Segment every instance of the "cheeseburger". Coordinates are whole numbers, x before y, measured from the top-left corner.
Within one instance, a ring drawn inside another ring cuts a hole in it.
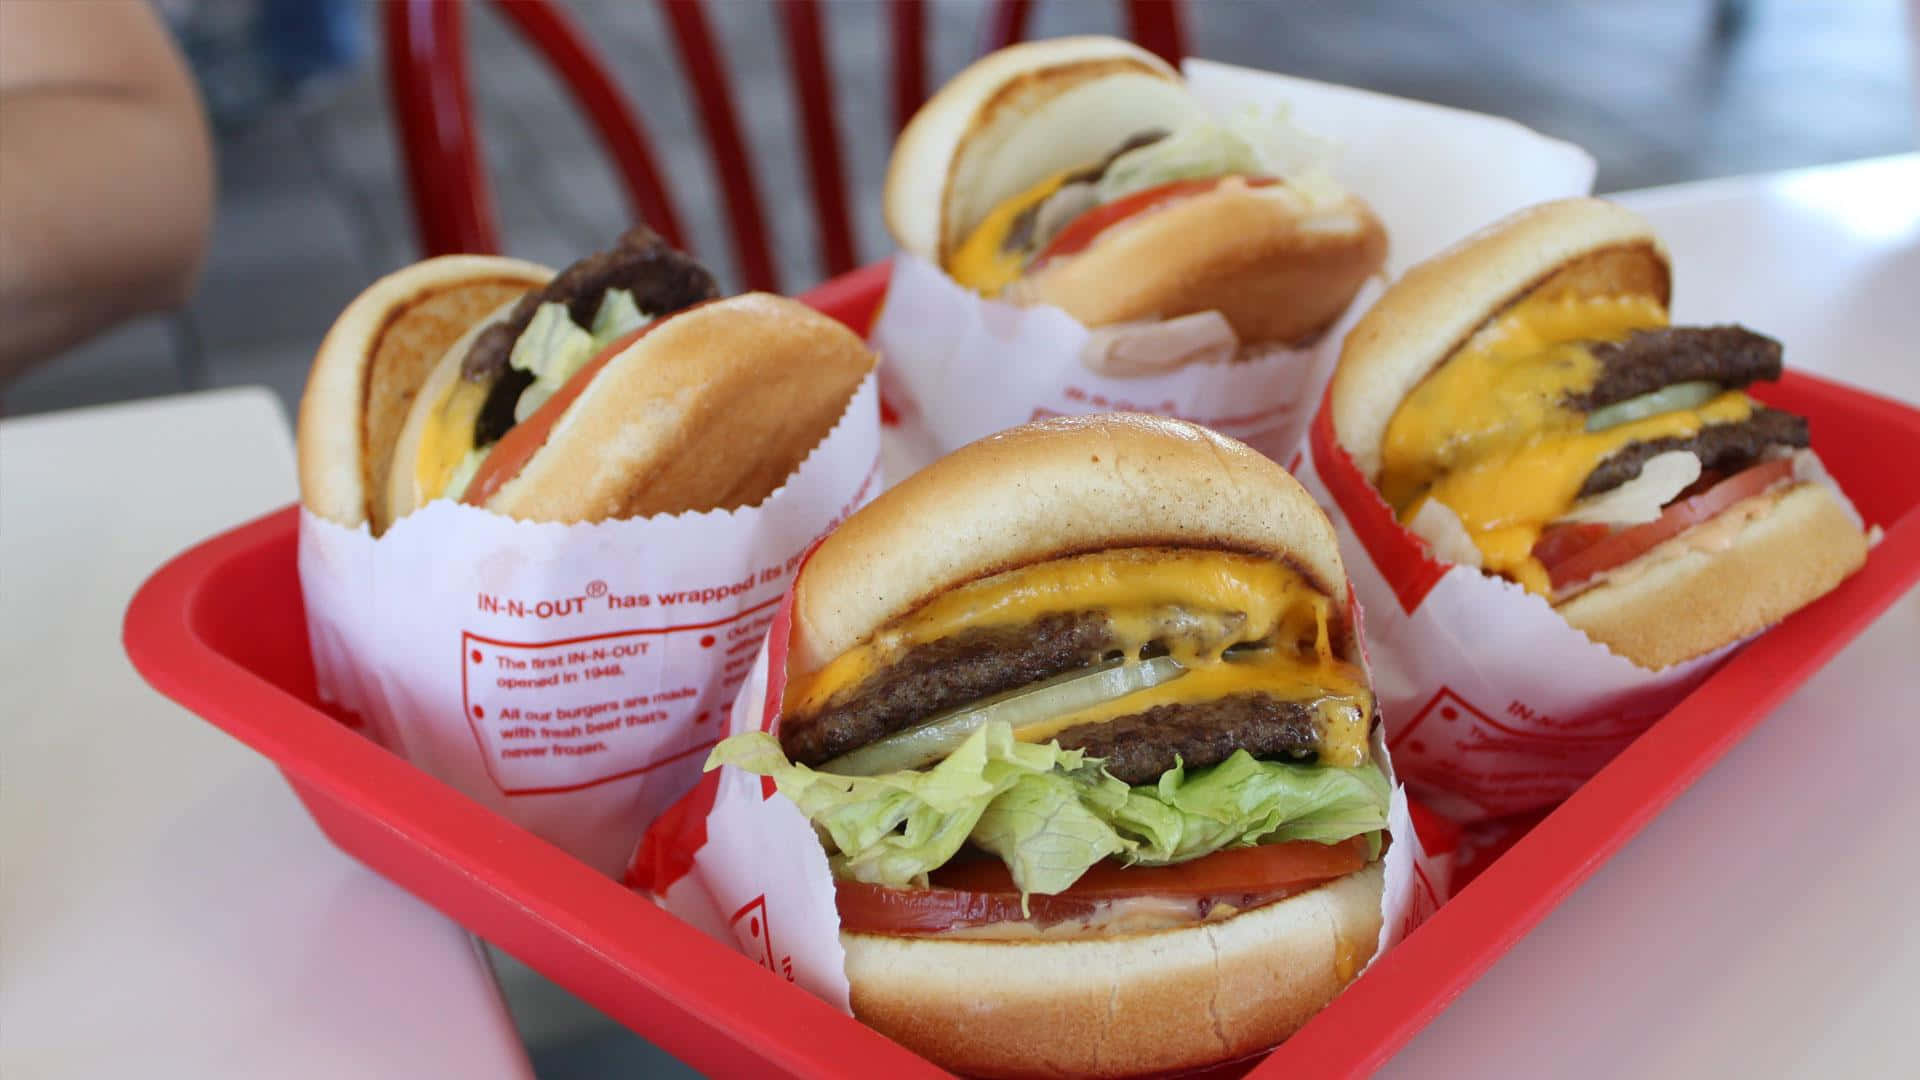
[[[1014,45],[976,61],[930,99],[903,130],[890,162],[884,194],[885,219],[900,248],[940,265],[955,281],[986,296],[1060,307],[1086,326],[1101,328],[1087,362],[1109,374],[1139,374],[1199,358],[1248,354],[1247,350],[1302,344],[1329,328],[1384,260],[1387,239],[1369,206],[1334,183],[1324,165],[1326,146],[1273,114],[1214,119],[1196,101],[1177,72],[1158,57],[1122,40],[1078,37]]]
[[[454,256],[426,260],[383,278],[350,304],[320,346],[301,406],[299,442],[303,502],[317,515],[348,527],[367,524],[375,535],[432,499],[455,499],[527,521],[580,522],[751,505],[771,493],[830,430],[875,358],[843,325],[791,300],[756,293],[721,300],[711,274],[643,227],[624,235],[614,249],[585,258],[556,275],[534,264],[496,257]]]
[[[796,579],[778,733],[747,733],[722,742],[709,759],[770,777],[815,825],[834,873],[853,1012],[863,1021],[953,1070],[978,1075],[1118,1075],[1182,1069],[1245,1055],[1283,1040],[1348,983],[1377,947],[1389,784],[1371,749],[1376,716],[1334,533],[1327,519],[1286,471],[1242,444],[1180,421],[1113,414],[1036,422],[968,445],[879,497],[822,542]]]
[[[1607,202],[1582,198],[1541,205],[1508,218],[1407,273],[1348,336],[1329,396],[1335,437],[1400,518],[1446,561],[1476,566],[1548,600],[1572,625],[1641,667],[1659,669],[1745,638],[1829,591],[1864,562],[1866,543],[1859,519],[1818,462],[1803,418],[1756,402],[1744,388],[1781,375],[1781,345],[1740,326],[1674,327],[1668,321],[1671,274],[1666,251],[1645,220]]]

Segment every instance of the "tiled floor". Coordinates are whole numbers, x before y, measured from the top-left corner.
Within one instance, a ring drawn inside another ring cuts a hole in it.
[[[1916,137],[1901,0],[1755,0],[1736,6],[1705,0],[1592,0],[1572,5],[1490,0],[1446,4],[1361,0],[1338,4],[1213,0],[1192,5],[1191,40],[1196,54],[1495,113],[1584,145],[1600,159],[1600,191],[1827,162],[1914,149]],[[376,49],[375,64],[315,103],[286,107],[220,143],[221,204],[201,292],[185,312],[141,321],[53,361],[4,391],[0,412],[24,413],[216,385],[267,383],[294,409],[312,349],[341,307],[373,277],[415,256]],[[621,198],[585,129],[550,78],[484,5],[473,8],[470,43],[488,158],[509,251],[559,266],[602,243],[627,221]],[[696,122],[654,5],[625,0],[574,0],[570,5],[642,109],[699,251],[725,276],[733,274]],[[817,280],[784,65],[768,0],[715,0],[709,7],[737,85],[748,140],[761,152],[760,192],[769,210],[785,281],[797,287]],[[888,247],[876,208],[887,149],[885,22],[872,0],[834,2],[827,15],[863,257],[879,257]],[[500,970],[543,1077],[685,1074],[683,1068],[504,958]],[[957,71],[980,38],[982,8],[963,0],[933,4],[935,76]],[[1106,0],[1053,0],[1034,6],[1035,35],[1118,30],[1120,4]]]
[[[1355,0],[1339,4],[1216,0],[1190,5],[1191,42],[1197,54],[1501,114],[1586,146],[1599,158],[1602,191],[1912,150],[1916,139],[1901,0],[1746,0],[1597,0],[1553,5],[1511,0],[1427,4],[1408,0]],[[214,242],[199,295],[184,313],[143,320],[50,362],[0,393],[0,412],[23,413],[215,385],[267,383],[293,407],[314,345],[343,304],[371,278],[414,256],[410,217],[397,172],[377,48],[371,66],[315,103],[285,107],[220,143],[221,198]],[[489,162],[509,251],[559,266],[602,243],[627,221],[620,195],[586,130],[542,66],[483,5],[474,6],[469,38]],[[726,277],[733,269],[694,116],[655,6],[623,0],[572,0],[570,5],[643,111],[699,251]],[[738,88],[747,138],[762,156],[759,189],[768,210],[785,281],[796,287],[818,280],[783,61],[768,0],[714,0],[709,9]],[[874,0],[831,3],[827,20],[862,256],[877,257],[888,247],[876,208],[887,148],[885,21]],[[969,0],[938,0],[933,6],[933,74],[946,76],[963,64],[981,35],[983,9]],[[1035,35],[1118,30],[1117,0],[1054,0],[1033,6]]]

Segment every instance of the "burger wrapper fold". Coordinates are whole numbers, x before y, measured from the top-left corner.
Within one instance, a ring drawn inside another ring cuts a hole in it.
[[[777,792],[774,781],[725,765],[705,775],[695,789],[656,820],[634,852],[625,877],[628,885],[646,894],[681,919],[839,1009],[851,1013],[833,874],[816,830],[795,804]],[[1394,782],[1389,811],[1378,956],[1429,917],[1448,894],[1456,835],[1444,821],[1425,831],[1424,837],[1441,841],[1431,853],[1415,830],[1405,789]],[[762,650],[730,713],[727,735],[761,731],[777,733],[791,627],[791,591],[774,617]],[[1379,728],[1375,729],[1372,754],[1391,781],[1395,773]]]
[[[1404,782],[1427,805],[1457,822],[1471,824],[1542,810],[1562,802],[1729,656],[1737,644],[1659,671],[1649,671],[1614,653],[1565,621],[1546,600],[1478,569],[1439,561],[1422,540],[1401,525],[1332,434],[1331,410],[1323,405],[1302,448],[1288,462],[1290,470],[1334,521],[1354,592],[1368,612],[1368,646],[1391,749]]]
[[[1162,374],[1125,376],[1097,374],[1081,360],[1095,332],[1056,307],[1026,307],[979,297],[924,259],[902,253],[894,257],[887,298],[870,333],[871,344],[887,359],[881,382],[913,464],[920,465],[987,434],[1046,416],[1118,411],[1144,412],[1193,420],[1281,459],[1298,445],[1335,362],[1344,333],[1379,293],[1378,283],[1365,287],[1333,329],[1305,347],[1264,349],[1249,360],[1200,360]],[[1589,190],[1594,174],[1594,160],[1578,147],[1540,135],[1506,120],[1339,86],[1191,59],[1184,65],[1189,87],[1204,107],[1222,118],[1240,109],[1286,107],[1294,124],[1338,144],[1334,173],[1342,185],[1372,206],[1387,231],[1389,276],[1435,253],[1462,235],[1524,206]]]
[[[694,785],[789,581],[812,543],[880,491],[877,378],[870,375],[854,394],[838,423],[778,490],[754,507],[575,525],[522,522],[474,507],[440,500],[401,520],[379,538],[301,513],[299,567],[320,696],[363,719],[372,737],[435,776],[610,875],[618,875],[648,821]]]

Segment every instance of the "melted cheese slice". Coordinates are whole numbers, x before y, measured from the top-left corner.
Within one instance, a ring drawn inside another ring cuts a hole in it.
[[[1411,392],[1391,419],[1382,450],[1381,492],[1407,522],[1429,497],[1454,510],[1482,555],[1485,570],[1512,578],[1542,596],[1550,591],[1547,573],[1530,552],[1545,526],[1571,509],[1585,480],[1603,460],[1632,442],[1692,436],[1708,424],[1738,422],[1752,415],[1752,401],[1741,391],[1726,391],[1697,408],[1673,411],[1598,432],[1585,431],[1586,415],[1564,404],[1567,398],[1593,387],[1602,370],[1588,343],[1623,340],[1631,331],[1665,326],[1666,312],[1647,297],[1561,298],[1524,300],[1497,319]]]
[[[454,472],[474,447],[473,439],[477,420],[491,390],[491,384],[477,384],[462,378],[456,380],[448,394],[430,414],[421,439],[415,465],[416,505],[441,497]]]
[[[1163,705],[1203,703],[1250,692],[1313,703],[1322,733],[1321,762],[1355,766],[1365,761],[1373,697],[1359,668],[1335,656],[1330,632],[1331,600],[1291,567],[1268,559],[1227,552],[1186,549],[1117,549],[1037,564],[977,581],[940,595],[809,676],[789,680],[783,703],[787,712],[811,714],[845,696],[911,648],[971,629],[1026,626],[1047,615],[1093,611],[1108,615],[1116,648],[1131,658],[1151,642],[1162,646],[1189,672],[1166,683],[1042,725],[1022,726],[1020,739],[1041,742],[1069,727],[1102,722]],[[1231,645],[1254,642],[1267,645],[1243,659],[1222,656]]]
[[[1072,171],[1063,171],[1000,203],[978,224],[948,260],[946,270],[955,281],[984,295],[996,296],[1020,276],[1026,261],[1024,252],[1005,250],[1006,240],[1016,219],[1026,210],[1042,202],[1061,188]]]

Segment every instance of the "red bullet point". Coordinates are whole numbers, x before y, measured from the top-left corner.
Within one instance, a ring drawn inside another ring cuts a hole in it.
[[[703,648],[712,647],[716,641],[715,637],[711,635],[705,635],[700,639],[700,643]]]

